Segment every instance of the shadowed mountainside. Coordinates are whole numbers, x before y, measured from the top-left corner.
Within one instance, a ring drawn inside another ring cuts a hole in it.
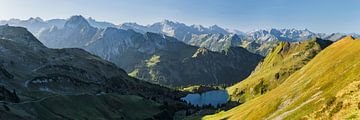
[[[89,118],[114,119],[140,119],[161,117],[168,118],[172,118],[172,114],[180,107],[182,103],[177,102],[183,94],[179,92],[143,81],[128,76],[126,72],[113,64],[89,53],[81,49],[74,48],[58,49],[50,49],[46,47],[41,43],[29,32],[25,28],[6,26],[0,26],[0,78],[1,76],[0,84],[7,87],[1,87],[0,95],[3,105],[0,109],[1,113],[1,119],[85,119]]]

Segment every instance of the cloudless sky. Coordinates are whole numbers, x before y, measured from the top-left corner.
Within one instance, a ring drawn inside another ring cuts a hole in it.
[[[27,19],[30,17],[40,17],[44,19],[61,18],[68,18],[73,15],[82,15],[85,17],[91,17],[101,21],[108,21],[117,24],[125,22],[135,22],[146,25],[166,19],[185,23],[189,25],[194,24],[199,24],[207,26],[215,24],[225,28],[236,29],[246,32],[257,29],[272,28],[292,28],[303,29],[307,28],[312,31],[317,32],[343,32],[350,33],[355,32],[360,33],[360,0],[0,0],[0,19],[8,19],[12,18]]]

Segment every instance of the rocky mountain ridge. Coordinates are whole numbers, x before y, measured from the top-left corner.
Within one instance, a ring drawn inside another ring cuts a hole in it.
[[[50,29],[42,31],[39,35],[39,39],[47,46],[55,48],[70,48],[75,47],[84,49],[90,52],[114,63],[120,67],[125,69],[128,73],[135,77],[155,83],[170,86],[182,86],[204,84],[230,84],[238,81],[250,74],[262,57],[258,55],[249,52],[245,49],[229,47],[222,50],[231,53],[238,53],[236,54],[228,54],[222,51],[216,52],[212,51],[202,57],[193,57],[200,48],[195,46],[188,45],[172,37],[162,34],[148,32],[144,33],[138,33],[131,29],[127,30],[109,27],[104,29],[99,29],[91,26],[90,24],[86,23],[86,19],[81,16],[74,16],[66,22],[64,27],[60,29]],[[221,72],[226,69],[227,73]],[[227,60],[227,63],[222,62]]]
[[[131,29],[137,32],[142,33],[150,32],[162,34],[173,37],[187,44],[202,47],[215,51],[220,51],[227,48],[230,44],[233,47],[244,47],[250,51],[254,53],[260,54],[264,56],[279,42],[283,41],[292,42],[300,42],[308,39],[317,37],[320,38],[333,41],[336,41],[348,35],[352,35],[358,38],[359,34],[352,33],[350,34],[340,33],[316,33],[311,31],[307,29],[302,30],[296,29],[277,29],[273,28],[269,29],[263,29],[251,31],[246,33],[235,29],[228,29],[220,27],[216,25],[211,26],[207,27],[200,25],[187,25],[183,23],[166,20],[152,24],[148,25],[141,25],[134,23],[129,22],[118,25],[113,24],[108,22],[101,22],[97,21],[90,17],[91,18],[86,19],[90,25],[96,28],[104,29],[110,27],[118,28],[127,30]],[[27,20],[21,20],[17,19],[5,20],[0,21],[0,24],[7,24],[11,25],[27,27],[35,36],[39,37],[38,33],[45,29],[56,28],[60,28],[70,19],[53,19],[45,21],[38,17],[36,18],[31,18]],[[240,38],[234,42],[230,40],[227,41],[227,36],[232,36],[232,34],[236,34]],[[249,42],[250,43],[259,45],[253,46],[248,46]],[[218,38],[213,36],[217,34]],[[224,43],[230,43],[225,45]],[[215,44],[221,44],[219,45],[213,45]],[[240,40],[242,42],[237,42]]]

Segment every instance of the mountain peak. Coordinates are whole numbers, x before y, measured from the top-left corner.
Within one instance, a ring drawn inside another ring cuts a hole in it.
[[[211,30],[216,30],[214,31],[221,30],[221,31],[225,30],[217,25],[211,25],[213,26],[209,26],[210,31]]]
[[[355,38],[353,36],[349,35],[344,38],[345,39],[355,40]]]
[[[70,17],[65,24],[65,27],[74,28],[81,27],[90,26],[90,24],[88,22],[83,16],[79,15],[75,15],[75,16]]]
[[[91,17],[90,18],[89,16],[87,20],[91,21],[95,21],[95,19]]]
[[[42,43],[35,38],[26,28],[20,27],[15,27],[7,25],[2,25],[4,26],[0,26],[0,38],[4,40],[8,40],[19,44],[31,47],[45,47]]]
[[[172,21],[167,19],[165,19],[160,22],[163,24],[173,24],[176,23]]]
[[[42,18],[38,17],[35,18],[31,17],[26,21],[35,22],[44,22],[44,20]]]
[[[120,24],[122,25],[140,25],[138,23],[134,22],[127,22],[125,23]]]
[[[213,32],[224,34],[228,34],[229,32],[223,28],[217,25],[211,25],[213,26],[209,26],[209,29]]]
[[[205,27],[201,25],[197,25],[194,24],[189,27],[192,27],[200,31],[204,31],[206,28]]]
[[[214,28],[222,28],[220,27],[219,26],[215,24],[216,25],[213,25],[209,27],[210,29],[212,28],[216,29]]]
[[[230,36],[229,37],[232,39],[240,39],[240,37],[236,34],[232,33],[228,35]]]

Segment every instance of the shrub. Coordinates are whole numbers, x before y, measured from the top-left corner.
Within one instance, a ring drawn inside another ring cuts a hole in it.
[[[332,116],[336,113],[340,111],[343,106],[343,102],[338,102],[334,108],[330,111],[330,116]]]

